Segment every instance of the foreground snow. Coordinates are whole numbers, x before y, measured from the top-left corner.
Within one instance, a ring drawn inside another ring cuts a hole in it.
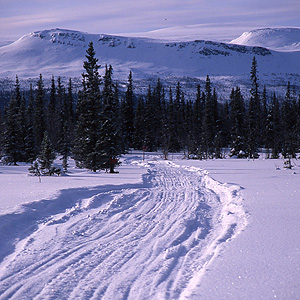
[[[282,299],[295,299],[300,293],[299,276],[300,254],[299,229],[299,175],[294,172],[276,168],[283,165],[282,161],[261,160],[257,161],[238,160],[188,161],[176,157],[171,161],[163,161],[157,156],[147,156],[143,162],[140,155],[136,153],[125,158],[119,174],[94,174],[71,166],[69,176],[43,178],[41,183],[34,177],[27,176],[27,166],[12,167],[2,166],[0,175],[1,199],[0,232],[1,236],[0,253],[0,299],[271,299],[275,297]],[[243,199],[238,185],[242,185]]]

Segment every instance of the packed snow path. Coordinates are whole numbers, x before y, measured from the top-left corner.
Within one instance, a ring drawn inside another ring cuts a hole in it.
[[[0,299],[173,299],[186,299],[197,292],[197,288],[208,265],[221,250],[223,244],[240,232],[246,224],[246,216],[241,205],[241,200],[238,187],[222,185],[212,180],[201,170],[176,166],[172,162],[158,162],[144,163],[149,172],[144,176],[142,184],[117,186],[102,186],[91,189],[74,189],[63,191],[55,199],[37,202],[27,206],[22,213],[0,216],[0,226],[7,228],[8,233],[1,242],[3,246],[0,250]]]

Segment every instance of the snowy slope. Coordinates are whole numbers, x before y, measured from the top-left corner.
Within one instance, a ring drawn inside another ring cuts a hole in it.
[[[182,155],[174,156],[172,161],[163,161],[158,154],[146,154],[144,162],[141,153],[135,152],[124,157],[118,174],[94,173],[77,169],[71,163],[69,176],[57,177],[43,177],[41,184],[36,177],[27,176],[27,166],[1,166],[0,225],[0,299],[59,299],[162,300],[179,299],[204,300],[227,299],[234,300],[297,299],[300,293],[299,274],[300,255],[299,218],[300,167],[296,161],[294,170],[284,170],[282,160],[242,160],[234,159],[199,161],[182,159]]]
[[[122,34],[122,36],[135,37],[143,37],[163,40],[167,42],[184,42],[198,40],[206,40],[220,42],[227,42],[231,40],[236,34],[232,32],[230,28],[227,28],[226,32],[223,31],[216,35],[215,28],[207,26],[203,24],[197,24],[193,25],[182,25],[170,27],[167,27],[151,31],[134,33]],[[214,37],[212,40],[212,35]]]
[[[160,161],[141,162],[140,157],[128,157],[118,175],[114,175],[110,179],[115,185],[104,185],[91,188],[80,188],[63,190],[51,198],[25,204],[19,213],[8,213],[0,216],[0,230],[2,238],[0,249],[0,299],[155,299],[184,299],[196,292],[206,269],[227,242],[237,236],[244,228],[247,222],[246,215],[241,205],[242,200],[238,187],[233,185],[223,185],[211,179],[200,169],[181,167],[170,162]],[[138,175],[142,166],[146,171],[142,183],[125,184],[126,180],[121,174],[128,167]],[[69,180],[78,180],[78,174],[73,174]],[[108,174],[97,175],[104,179]],[[85,180],[89,183],[89,177],[86,173]],[[37,182],[37,178],[31,177],[32,181]],[[8,166],[5,173],[10,171]]]
[[[248,46],[258,46],[263,47],[274,50],[281,51],[300,51],[300,28],[265,28],[263,29],[259,29],[248,32],[244,32],[241,36],[231,41],[231,43],[236,44]]]
[[[194,77],[204,76],[208,74],[221,76],[249,74],[252,58],[256,55],[262,74],[283,73],[297,73],[299,69],[297,64],[300,60],[300,53],[276,53],[263,48],[242,46],[199,40],[192,42],[173,42],[166,43],[161,41],[142,38],[130,38],[106,35],[99,35],[59,29],[36,32],[24,36],[12,44],[0,48],[0,77],[13,77],[17,74],[21,77],[37,77],[40,72],[46,76],[80,76],[88,42],[93,41],[97,56],[101,65],[110,64],[114,67],[116,78],[127,78],[129,70],[133,71],[136,79],[152,76],[174,76],[181,77],[185,76]]]

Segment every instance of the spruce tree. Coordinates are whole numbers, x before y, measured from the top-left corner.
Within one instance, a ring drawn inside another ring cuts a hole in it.
[[[35,151],[35,146],[34,125],[34,100],[32,84],[30,84],[29,99],[29,101],[26,110],[26,126],[25,147],[25,153],[26,161],[32,163],[36,158],[37,153]]]
[[[288,82],[285,98],[282,105],[282,114],[283,136],[283,146],[282,153],[285,158],[295,158],[298,151],[298,141],[297,122],[298,118],[297,111],[297,104],[295,99],[292,95],[291,91],[290,82]]]
[[[109,173],[115,173],[115,168],[118,163],[118,158],[121,154],[123,149],[121,133],[120,128],[120,124],[118,110],[119,104],[118,93],[115,92],[114,85],[112,79],[112,74],[113,70],[111,66],[107,67],[107,65],[104,78],[103,99],[103,104],[101,116],[101,126],[99,134],[99,148],[100,154],[102,161],[102,168],[109,169]]]
[[[57,147],[59,151],[59,152],[62,156],[63,164],[63,169],[66,174],[68,166],[67,160],[68,162],[68,158],[71,153],[71,140],[72,128],[70,112],[69,107],[68,98],[66,94],[64,94],[63,101],[63,102],[60,109],[59,116],[59,125],[58,140]]]
[[[59,128],[59,109],[57,93],[54,76],[52,76],[51,83],[50,93],[48,106],[47,109],[47,129],[48,135],[54,148],[57,149],[57,140]]]
[[[18,108],[16,98],[12,97],[7,107],[6,107],[4,116],[5,120],[5,128],[3,140],[3,149],[6,163],[11,163],[15,165],[19,162],[21,157],[20,140],[20,125],[18,122],[18,114],[19,110]]]
[[[60,176],[61,172],[60,168],[57,168],[53,166],[53,162],[56,156],[50,140],[48,136],[47,132],[44,132],[43,139],[41,145],[40,152],[36,161],[32,162],[34,163],[29,168],[29,173],[40,177],[41,175],[48,176],[54,175],[55,174]]]
[[[168,121],[169,139],[168,144],[169,142],[169,151],[172,152],[177,152],[181,150],[181,143],[179,135],[178,124],[178,114],[177,110],[179,109],[178,104],[178,102],[174,103],[173,98],[173,94],[171,86],[169,89],[169,95],[168,116]]]
[[[213,156],[214,152],[214,144],[213,146],[216,131],[215,122],[215,105],[212,93],[211,84],[209,76],[207,74],[205,89],[205,103],[203,121],[203,144],[206,158],[211,157]]]
[[[266,122],[268,114],[268,98],[266,86],[264,86],[262,96],[261,110],[260,123],[260,136],[261,136],[260,140],[260,144],[263,146],[265,145],[266,141]]]
[[[70,77],[69,79],[67,93],[67,109],[69,113],[71,123],[73,123],[74,119],[74,115],[73,102],[74,102],[73,97],[73,87],[72,80]]]
[[[145,116],[145,107],[144,100],[142,96],[141,95],[138,99],[137,106],[135,112],[134,121],[134,125],[133,144],[134,148],[137,149],[142,150],[143,146],[144,146],[145,134],[144,126],[145,126],[144,122]]]
[[[130,71],[128,78],[127,88],[125,94],[125,98],[123,104],[122,110],[123,114],[124,130],[125,140],[127,147],[128,148],[133,146],[133,140],[134,124],[133,126],[134,118],[134,101],[133,84],[132,71]]]
[[[237,156],[238,158],[242,158],[246,156],[245,137],[245,107],[244,100],[239,87],[236,87],[236,89],[233,88],[230,97],[230,111],[231,133],[231,149],[230,156]]]
[[[45,175],[51,175],[53,162],[55,158],[55,154],[51,144],[51,142],[48,136],[47,132],[45,132],[44,135],[41,145],[41,149],[40,153],[38,157],[38,161],[40,165],[40,169],[42,174]]]
[[[162,103],[166,100],[164,99],[165,97],[164,88],[161,82],[160,78],[158,78],[156,84],[156,85],[153,91],[153,110],[152,108],[153,114],[152,122],[153,126],[153,129],[156,134],[155,141],[157,147],[161,147],[161,130],[162,126],[163,110]]]
[[[201,92],[201,90],[200,85],[197,85],[197,88],[196,99],[194,103],[193,111],[194,135],[195,149],[195,153],[194,153],[197,157],[198,158],[203,158],[203,123],[204,113],[205,97],[204,92]]]
[[[170,132],[169,128],[168,117],[168,105],[165,99],[165,93],[163,89],[162,101],[161,106],[161,137],[160,142],[161,140],[161,145],[164,157],[164,159],[168,159],[169,150],[170,146],[170,136],[169,132]]]
[[[259,89],[258,81],[258,77],[257,62],[255,57],[253,57],[250,75],[251,83],[251,87],[250,92],[251,96],[250,98],[248,111],[247,118],[247,153],[250,158],[258,158],[258,150],[259,142],[261,135],[260,125],[261,119],[260,120],[261,114],[261,109]]]
[[[38,80],[35,94],[34,111],[34,130],[35,142],[36,152],[39,153],[44,134],[46,127],[45,122],[44,105],[45,107],[44,91],[44,87],[42,75],[40,74],[39,80]]]
[[[153,121],[153,93],[151,88],[150,85],[149,85],[145,103],[144,126],[145,136],[144,143],[143,147],[147,149],[147,151],[157,151],[155,139],[156,133],[154,132]]]
[[[267,150],[268,150],[267,157],[268,158],[276,159],[279,158],[280,150],[281,139],[280,136],[281,132],[280,123],[280,112],[279,103],[277,98],[275,92],[274,92],[268,111],[267,117],[266,120],[266,130],[265,137],[266,137],[265,141]]]
[[[100,115],[101,104],[100,101],[100,91],[99,87],[100,83],[100,76],[98,70],[100,67],[98,64],[98,60],[95,56],[95,50],[91,41],[87,50],[86,59],[83,66],[84,66],[85,71],[82,75],[83,80],[82,81],[83,88],[79,95],[79,100],[77,106],[77,119],[73,154],[78,166],[85,167],[95,172],[103,167],[103,161],[99,147],[100,145],[100,138],[99,133],[101,128]]]
[[[7,163],[11,163],[15,164],[19,161],[26,161],[25,152],[25,117],[25,99],[21,95],[19,81],[16,75],[15,92],[11,95],[11,99],[5,110],[5,128],[3,142],[3,150],[5,155],[5,159]]]

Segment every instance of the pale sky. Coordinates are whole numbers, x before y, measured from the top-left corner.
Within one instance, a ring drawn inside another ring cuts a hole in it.
[[[247,30],[268,27],[300,27],[300,0],[177,0],[75,0],[1,0],[0,19],[0,40],[14,40],[33,31],[56,28],[68,29],[100,34],[102,33],[113,34],[144,32],[175,26],[198,25],[204,36],[210,35],[212,39],[224,36],[223,40],[235,38]]]

